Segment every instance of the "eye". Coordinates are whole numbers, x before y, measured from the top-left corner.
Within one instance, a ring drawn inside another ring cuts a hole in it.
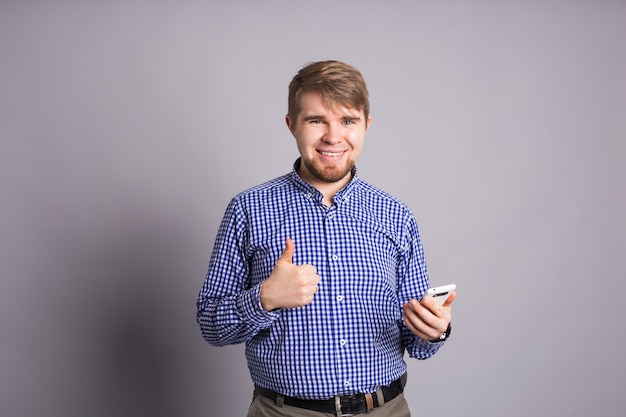
[[[346,125],[350,125],[354,124],[354,120],[350,119],[345,119],[343,123]]]

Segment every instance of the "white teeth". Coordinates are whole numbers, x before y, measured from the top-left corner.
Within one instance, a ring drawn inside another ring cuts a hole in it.
[[[339,156],[343,153],[341,152],[325,152],[321,151],[320,153],[325,156]]]

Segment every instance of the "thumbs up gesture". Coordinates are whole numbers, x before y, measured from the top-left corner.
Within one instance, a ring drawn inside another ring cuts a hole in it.
[[[271,311],[280,308],[292,308],[304,306],[310,303],[313,299],[314,294],[318,291],[318,286],[320,279],[315,267],[311,264],[293,265],[293,257],[295,250],[295,245],[291,239],[287,238],[285,244],[285,249],[281,256],[278,260],[270,276],[263,282],[260,295],[262,307],[267,311]]]

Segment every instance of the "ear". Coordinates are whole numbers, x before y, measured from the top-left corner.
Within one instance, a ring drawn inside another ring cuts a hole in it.
[[[295,127],[290,118],[289,115],[286,115],[285,118],[286,123],[289,129],[292,134],[293,135],[294,135],[294,131]]]
[[[371,116],[368,115],[368,118],[367,118],[365,130],[367,131],[371,125]]]

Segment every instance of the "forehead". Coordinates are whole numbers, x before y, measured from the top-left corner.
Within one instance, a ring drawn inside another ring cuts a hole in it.
[[[363,117],[364,115],[363,111],[364,110],[346,106],[345,104],[335,101],[329,100],[324,100],[320,94],[316,92],[304,92],[299,98],[300,115],[318,114],[323,115],[332,115],[332,114],[340,116]]]

